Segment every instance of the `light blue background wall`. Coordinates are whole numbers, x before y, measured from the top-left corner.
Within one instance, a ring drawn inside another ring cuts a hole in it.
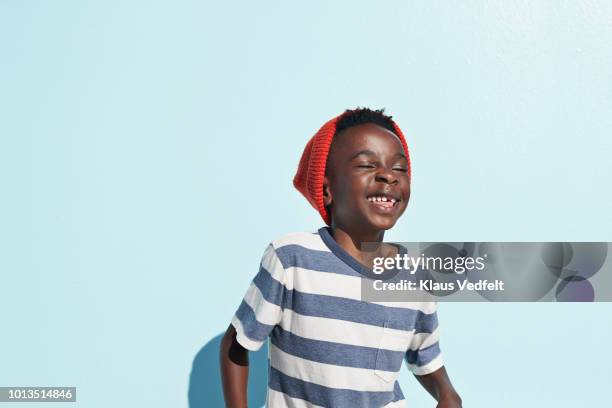
[[[321,221],[291,186],[291,180],[305,141],[325,120],[351,106],[386,107],[405,130],[413,155],[413,193],[407,214],[388,238],[400,240],[463,241],[612,241],[612,172],[612,3],[602,1],[472,1],[300,2],[3,1],[0,7],[0,252],[0,385],[77,385],[80,407],[186,407],[191,366],[199,349],[224,330],[256,270],[259,258],[268,241],[286,232],[317,229]],[[551,407],[602,406],[609,376],[612,305],[603,304],[440,304],[440,316],[448,370],[468,407]],[[406,372],[402,374],[403,389],[415,408],[435,405]],[[200,380],[213,385],[217,374],[213,366]]]

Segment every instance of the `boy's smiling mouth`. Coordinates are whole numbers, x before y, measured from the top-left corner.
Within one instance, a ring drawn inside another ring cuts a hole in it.
[[[376,211],[377,210],[380,212],[387,213],[393,210],[401,200],[400,198],[390,194],[384,193],[376,193],[367,196],[366,198]]]

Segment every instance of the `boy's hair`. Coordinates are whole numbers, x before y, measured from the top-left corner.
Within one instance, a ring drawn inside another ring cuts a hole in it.
[[[308,201],[319,213],[327,225],[331,224],[331,215],[324,204],[323,195],[323,185],[328,155],[334,136],[339,132],[351,127],[367,123],[373,123],[391,131],[399,138],[408,162],[408,176],[411,177],[411,165],[408,147],[403,133],[397,124],[393,121],[391,117],[384,114],[384,109],[376,110],[365,108],[358,108],[353,110],[348,110],[326,122],[308,142],[303,151],[293,182],[296,189],[301,192]]]
[[[352,110],[346,109],[336,124],[336,130],[335,135],[346,129],[356,126],[368,123],[372,123],[382,127],[396,134],[396,131],[393,125],[392,116],[389,116],[384,113],[384,108],[377,110],[373,110],[365,107],[357,108]]]

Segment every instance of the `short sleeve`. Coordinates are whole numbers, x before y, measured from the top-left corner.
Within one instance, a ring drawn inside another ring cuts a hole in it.
[[[416,322],[415,333],[411,342],[410,346],[405,355],[405,360],[410,371],[416,375],[425,375],[433,372],[441,368],[444,364],[439,344],[439,332],[436,302],[432,302],[433,310],[428,310],[429,313],[420,312]]]
[[[272,245],[269,245],[263,254],[259,270],[249,287],[242,301],[231,322],[237,333],[236,339],[244,348],[254,351],[259,350],[273,329],[280,321],[282,314],[282,303],[285,296],[284,276],[285,271]]]

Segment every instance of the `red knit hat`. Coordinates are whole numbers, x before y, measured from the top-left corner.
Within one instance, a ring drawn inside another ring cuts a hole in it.
[[[320,214],[326,224],[330,225],[330,216],[325,207],[323,197],[323,181],[325,173],[327,159],[333,138],[336,132],[336,126],[339,120],[350,111],[347,111],[325,123],[314,136],[310,139],[305,148],[299,163],[298,169],[293,181],[295,188],[303,194],[309,202]],[[408,176],[411,177],[411,165],[408,147],[403,134],[399,127],[394,121],[390,119],[396,134],[400,141],[405,152],[408,163]]]

